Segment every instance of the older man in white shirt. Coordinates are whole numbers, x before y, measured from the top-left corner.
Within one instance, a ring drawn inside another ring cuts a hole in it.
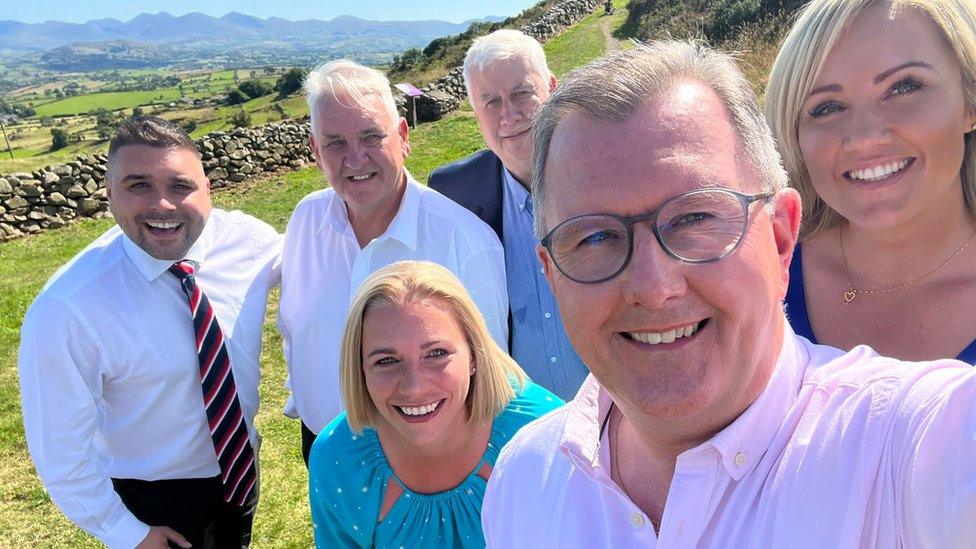
[[[565,80],[537,117],[533,194],[542,260],[572,342],[592,373],[573,402],[521,430],[503,451],[490,478],[483,506],[484,535],[490,547],[808,547],[813,548],[972,547],[976,542],[976,370],[952,360],[912,364],[881,357],[863,345],[849,352],[813,345],[793,334],[781,309],[799,223],[800,199],[787,185],[775,148],[748,84],[729,57],[698,45],[661,41],[599,60]]]
[[[21,331],[19,370],[27,444],[41,480],[66,517],[110,547],[236,547],[248,546],[258,489],[257,464],[258,437],[253,421],[258,408],[261,338],[268,291],[279,280],[275,266],[282,238],[272,227],[246,214],[211,209],[210,188],[195,145],[178,125],[155,117],[129,119],[121,125],[109,146],[107,187],[111,209],[118,223],[54,274],[28,311]]]
[[[306,196],[295,209],[287,229],[282,259],[282,292],[278,325],[284,340],[293,405],[302,421],[302,447],[305,461],[315,435],[342,409],[338,380],[340,345],[349,305],[362,281],[372,272],[394,262],[407,259],[428,260],[444,265],[461,280],[484,316],[494,338],[501,346],[507,346],[507,301],[503,249],[494,232],[476,216],[445,197],[417,183],[404,168],[404,159],[410,152],[407,121],[398,115],[387,78],[377,71],[342,59],[325,64],[308,74],[305,87],[311,114],[311,146],[317,163],[332,187]]]

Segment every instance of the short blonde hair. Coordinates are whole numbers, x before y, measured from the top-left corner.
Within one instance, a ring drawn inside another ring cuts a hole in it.
[[[766,91],[765,112],[772,131],[777,140],[791,184],[800,193],[803,203],[801,240],[839,223],[841,216],[820,198],[813,187],[799,146],[798,123],[803,104],[813,87],[833,46],[859,14],[874,6],[889,5],[893,9],[917,9],[929,18],[941,30],[945,44],[955,55],[961,67],[963,88],[967,108],[976,113],[976,4],[971,0],[813,0],[803,9],[783,42],[772,67]],[[960,172],[966,203],[971,214],[976,216],[976,131],[964,135],[965,149]]]
[[[362,332],[364,315],[370,308],[419,302],[431,302],[447,306],[465,337],[472,354],[472,362],[476,368],[466,401],[469,414],[468,424],[481,424],[489,422],[499,414],[516,394],[513,382],[520,391],[526,380],[523,370],[490,336],[484,318],[458,279],[447,269],[437,264],[423,261],[401,261],[378,270],[364,281],[354,300],[349,313],[342,341],[340,363],[340,387],[349,426],[355,432],[361,432],[364,427],[374,427],[378,411],[367,390],[362,359]]]

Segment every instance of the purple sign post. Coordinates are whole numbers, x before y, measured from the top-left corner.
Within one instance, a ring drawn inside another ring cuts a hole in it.
[[[411,127],[415,128],[417,124],[416,98],[424,94],[425,93],[410,83],[399,83],[394,86],[410,98],[411,100],[412,123]]]

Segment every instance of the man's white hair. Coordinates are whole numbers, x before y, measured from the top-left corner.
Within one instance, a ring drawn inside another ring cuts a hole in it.
[[[318,66],[308,74],[304,82],[304,90],[310,111],[311,131],[313,136],[318,136],[318,114],[324,99],[331,98],[344,107],[360,106],[370,110],[375,108],[367,100],[368,96],[378,96],[394,122],[398,120],[399,116],[388,79],[381,72],[346,59],[339,59]]]
[[[471,84],[472,76],[475,72],[481,72],[497,61],[520,57],[526,60],[535,71],[547,81],[552,74],[548,67],[544,51],[541,45],[536,39],[517,30],[502,29],[476,39],[467,51],[463,65],[463,78],[469,101],[473,104]]]

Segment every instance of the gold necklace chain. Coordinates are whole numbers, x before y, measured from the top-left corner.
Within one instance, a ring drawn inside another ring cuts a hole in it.
[[[620,446],[619,427],[623,417],[622,413],[618,413],[618,420],[613,422],[613,437],[617,447],[615,452],[611,447],[612,467],[617,473],[621,488],[628,497],[632,499],[625,485],[622,472],[619,466],[618,457]],[[651,523],[656,533],[660,533],[660,522],[652,520],[648,514],[648,519]]]
[[[852,302],[858,295],[885,294],[893,292],[909,287],[935,273],[964,251],[976,236],[975,230],[962,246],[946,259],[933,269],[919,277],[902,284],[890,288],[872,289],[863,289],[855,287],[852,280],[847,263],[843,235],[843,225],[840,225],[839,236],[843,264],[848,283],[848,290],[843,293],[843,303],[846,305]]]

